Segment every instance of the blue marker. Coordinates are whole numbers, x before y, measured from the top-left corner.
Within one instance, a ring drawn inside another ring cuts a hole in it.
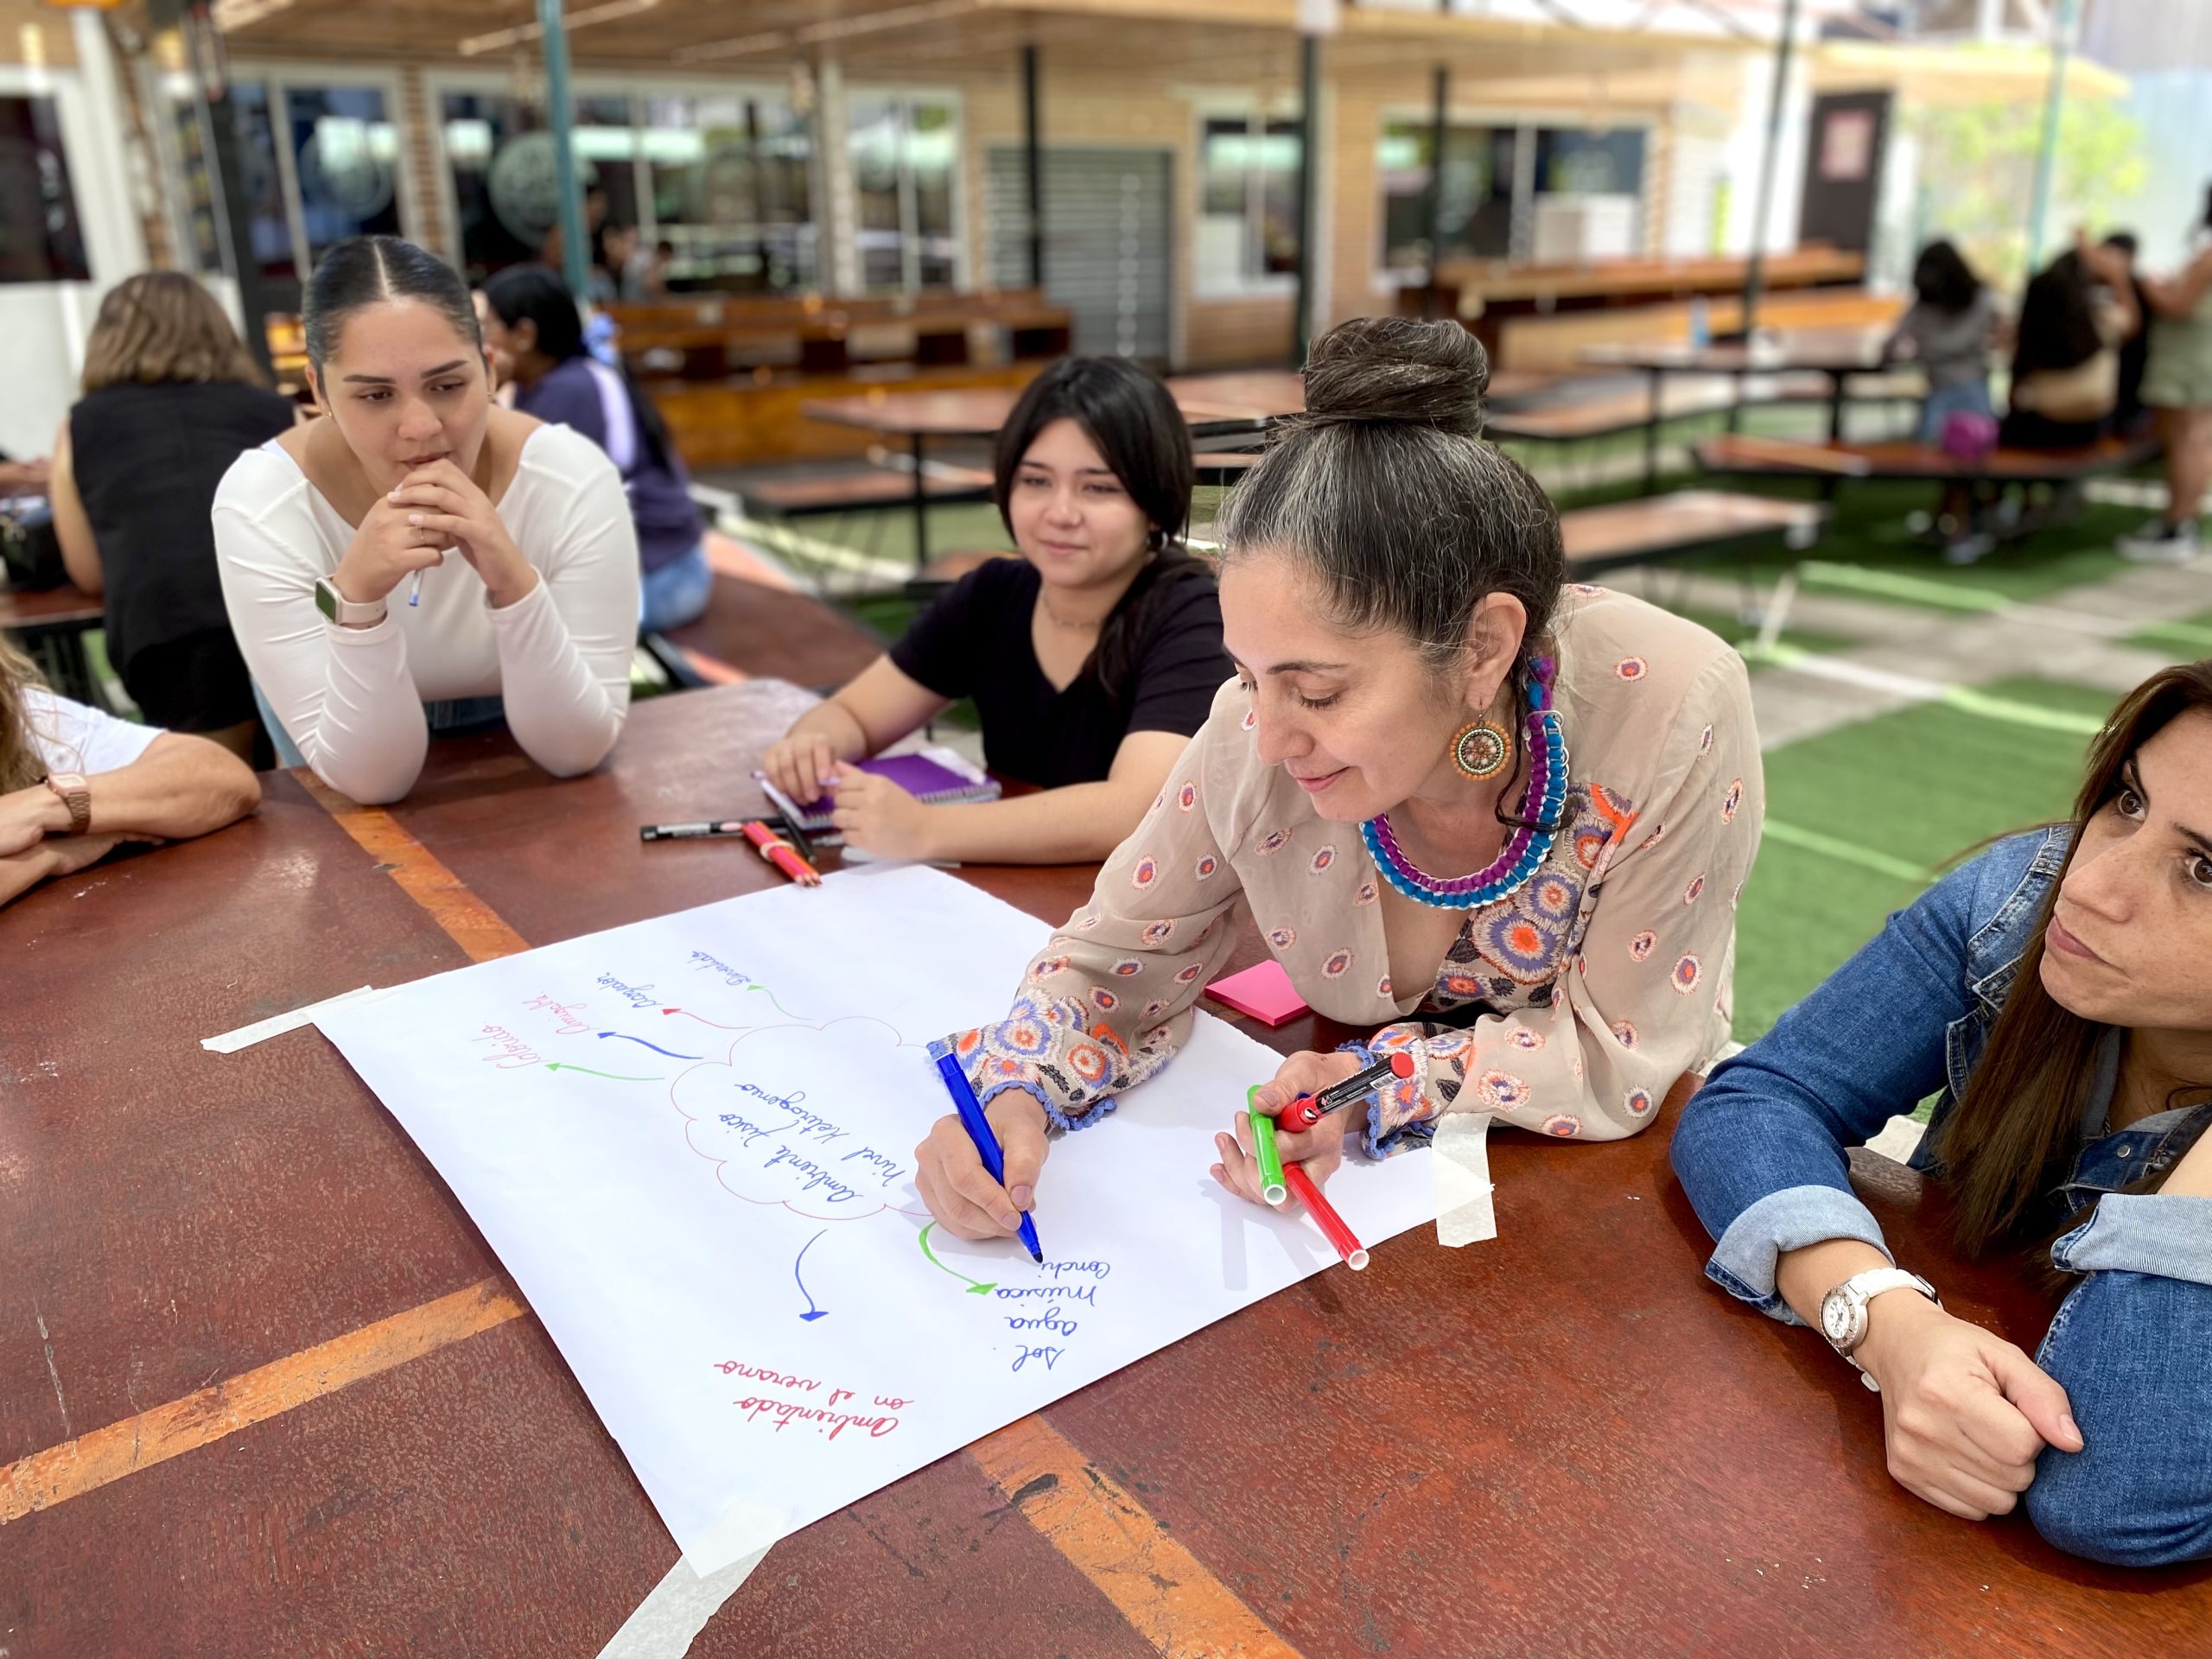
[[[1005,1173],[1002,1150],[955,1057],[949,1052],[938,1056],[936,1064],[963,1125],[976,1146],[983,1166],[995,1180],[1004,1185]],[[1031,1215],[1021,1212],[1018,1231],[1020,1241],[1036,1262],[1042,1264],[1041,1249]]]
[[[418,607],[423,574],[419,569],[413,574],[408,603],[410,607]]]

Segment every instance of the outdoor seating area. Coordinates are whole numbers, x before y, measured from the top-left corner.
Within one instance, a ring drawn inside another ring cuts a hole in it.
[[[0,1659],[288,1654],[753,1659],[1986,1656],[2212,1654],[2212,8],[2183,0],[0,0],[0,952],[16,994],[0,1034]]]

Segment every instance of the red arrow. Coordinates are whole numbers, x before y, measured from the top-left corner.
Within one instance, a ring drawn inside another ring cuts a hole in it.
[[[747,1029],[743,1027],[724,1025],[707,1020],[693,1012],[676,1007],[663,1007],[660,1011],[664,1016],[680,1014],[715,1028],[732,1031]]]

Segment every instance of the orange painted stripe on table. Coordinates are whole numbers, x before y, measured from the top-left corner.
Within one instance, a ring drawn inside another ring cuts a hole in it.
[[[521,1316],[528,1308],[503,1275],[472,1286],[16,1461],[0,1471],[0,1526],[61,1503]]]
[[[524,940],[382,808],[361,806],[323,782],[307,766],[296,766],[291,772],[359,845],[457,943],[472,961],[482,962],[517,954],[530,948]]]
[[[1110,1601],[1135,1631],[1167,1659],[1297,1659],[1297,1653],[1121,1486],[1088,1461],[1076,1446],[1035,1414],[1020,1420],[970,1446],[969,1453],[1018,1511]]]

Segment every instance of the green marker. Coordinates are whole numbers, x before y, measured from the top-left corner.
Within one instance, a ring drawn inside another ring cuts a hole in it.
[[[1266,1202],[1272,1206],[1281,1206],[1287,1201],[1287,1190],[1273,1119],[1251,1108],[1259,1089],[1256,1085],[1248,1091],[1248,1113],[1251,1127],[1255,1157]]]

